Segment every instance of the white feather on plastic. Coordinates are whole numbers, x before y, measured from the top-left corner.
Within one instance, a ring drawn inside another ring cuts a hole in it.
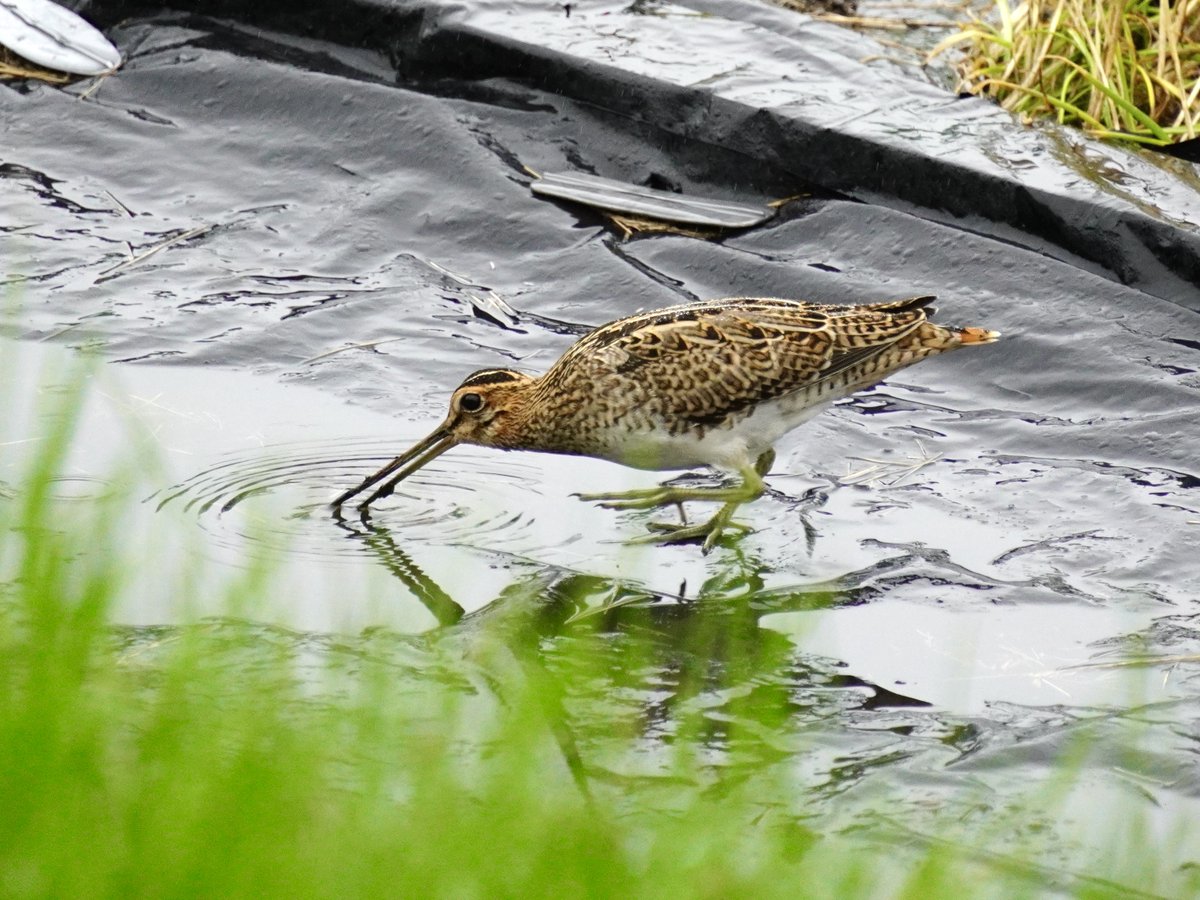
[[[0,43],[29,61],[53,70],[82,75],[98,75],[115,69],[121,62],[120,53],[99,31],[76,14],[49,0],[0,0]]]

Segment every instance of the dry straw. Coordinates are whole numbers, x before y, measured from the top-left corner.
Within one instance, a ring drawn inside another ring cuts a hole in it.
[[[1013,6],[1006,0],[996,0],[997,22],[973,21],[934,47],[931,58],[954,46],[965,45],[965,54],[958,66],[961,90],[994,97],[1002,106],[1028,120],[1051,115],[1061,123],[1077,125],[1096,136],[1160,146],[1198,136],[1200,123],[1200,0],[1107,2],[1103,0],[1067,0],[1063,2],[1026,2]]]
[[[27,79],[35,79],[54,84],[64,84],[76,77],[44,68],[26,60],[4,47],[0,45],[0,80]]]

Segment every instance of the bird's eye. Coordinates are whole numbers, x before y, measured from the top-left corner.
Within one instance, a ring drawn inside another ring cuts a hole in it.
[[[477,393],[466,393],[460,397],[460,408],[465,411],[470,413],[477,412],[483,407],[484,403],[483,398]]]

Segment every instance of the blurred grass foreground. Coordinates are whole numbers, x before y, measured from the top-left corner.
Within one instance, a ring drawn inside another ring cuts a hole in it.
[[[805,710],[787,692],[772,692],[762,672],[795,664],[782,645],[742,640],[736,614],[694,615],[667,663],[651,659],[656,628],[629,628],[616,657],[598,616],[560,616],[551,633],[547,613],[588,587],[586,577],[517,579],[492,605],[423,636],[374,629],[355,635],[303,634],[253,621],[254,604],[273,588],[270,568],[249,560],[221,602],[233,615],[158,627],[122,627],[111,620],[141,547],[131,546],[122,521],[137,498],[115,489],[85,502],[56,496],[87,378],[86,368],[42,396],[44,429],[29,462],[17,472],[9,443],[0,440],[0,897],[807,897],[1130,896],[1114,876],[1153,892],[1156,849],[1136,817],[1087,824],[1092,846],[1111,847],[1112,872],[1067,876],[1036,861],[1045,813],[1029,817],[1019,805],[1000,804],[990,847],[968,847],[948,835],[829,826],[809,806],[804,740],[836,707]],[[741,711],[718,741],[698,689],[661,711],[647,729],[647,710],[624,700],[634,679],[675,666],[678,683],[700,685]],[[185,564],[160,585],[186,602],[198,582]],[[961,807],[938,814],[950,824],[989,804],[964,795]],[[1067,760],[1057,781],[1060,795],[1070,789],[1075,771]],[[741,680],[722,682],[716,659]],[[1052,804],[1056,790],[1029,785]],[[1025,848],[999,835],[1026,834]]]
[[[1082,128],[1094,136],[1160,146],[1198,137],[1200,124],[1200,0],[1066,0],[1059,2],[996,0],[994,15],[973,21],[940,43],[933,54],[961,45],[965,52],[959,63],[960,90],[995,98],[1003,107],[1029,120],[1047,117]]]

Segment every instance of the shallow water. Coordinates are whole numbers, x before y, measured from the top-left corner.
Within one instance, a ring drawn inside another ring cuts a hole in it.
[[[1113,265],[1004,222],[915,206],[874,186],[850,197],[806,182],[772,156],[757,158],[510,77],[415,77],[401,84],[383,55],[178,15],[114,30],[131,59],[85,102],[53,88],[0,89],[10,151],[0,170],[8,325],[6,395],[26,399],[5,418],[2,482],[11,485],[35,446],[39,373],[60,365],[62,347],[93,346],[102,356],[61,500],[65,512],[106,492],[121,468],[142,501],[122,525],[138,576],[118,619],[143,626],[227,611],[181,607],[162,574],[188,566],[213,597],[257,554],[278,564],[280,587],[252,616],[305,631],[356,633],[369,626],[452,641],[511,620],[538,634],[549,670],[569,676],[574,654],[621,656],[635,636],[657,648],[604,703],[606,684],[576,683],[585,750],[629,780],[657,757],[610,759],[605,716],[635,710],[661,725],[680,704],[706,708],[714,754],[739,727],[763,740],[763,768],[794,771],[825,814],[849,825],[886,800],[915,831],[937,819],[928,798],[950,799],[967,786],[1010,799],[1046,773],[1081,728],[1095,729],[1100,753],[1081,781],[1083,813],[1128,792],[1104,753],[1137,733],[1144,804],[1164,818],[1194,812],[1189,758],[1200,528],[1198,303],[1185,303],[1189,273],[1165,251]],[[332,517],[325,503],[429,431],[464,373],[495,365],[544,370],[586,325],[691,298],[769,294],[835,302],[877,300],[937,293],[942,320],[1002,330],[1002,343],[928,361],[823,415],[781,443],[768,495],[740,512],[753,534],[704,558],[696,547],[625,547],[654,516],[602,510],[571,495],[655,484],[662,477],[592,460],[458,448],[428,466],[363,522]],[[620,241],[594,213],[534,198],[521,166],[679,184],[685,191],[753,202],[803,193],[765,226],[713,242],[667,235]],[[960,134],[898,136],[937,156],[974,140],[972,154],[1056,185],[1064,164],[1043,145],[1027,157],[1000,152],[966,125]],[[1163,193],[1164,220],[1186,208],[1163,169],[1133,156],[1128,179],[1108,178],[1123,197]],[[755,81],[743,71],[721,89],[741,102],[802,103],[795,85]],[[687,637],[710,620],[731,633],[727,655],[698,661]],[[788,698],[793,717],[773,724],[733,698],[756,692]],[[680,666],[703,664],[717,672],[710,686],[691,695],[672,682]],[[658,42],[628,55],[655,78],[678,51]],[[654,35],[691,33],[692,20],[656,19]],[[1146,652],[1174,660],[1137,670],[1115,664]],[[192,235],[133,263],[128,259],[188,231]],[[600,53],[615,38],[607,31],[578,54]],[[718,74],[684,59],[692,83]],[[581,620],[602,621],[601,635],[571,630]]]

